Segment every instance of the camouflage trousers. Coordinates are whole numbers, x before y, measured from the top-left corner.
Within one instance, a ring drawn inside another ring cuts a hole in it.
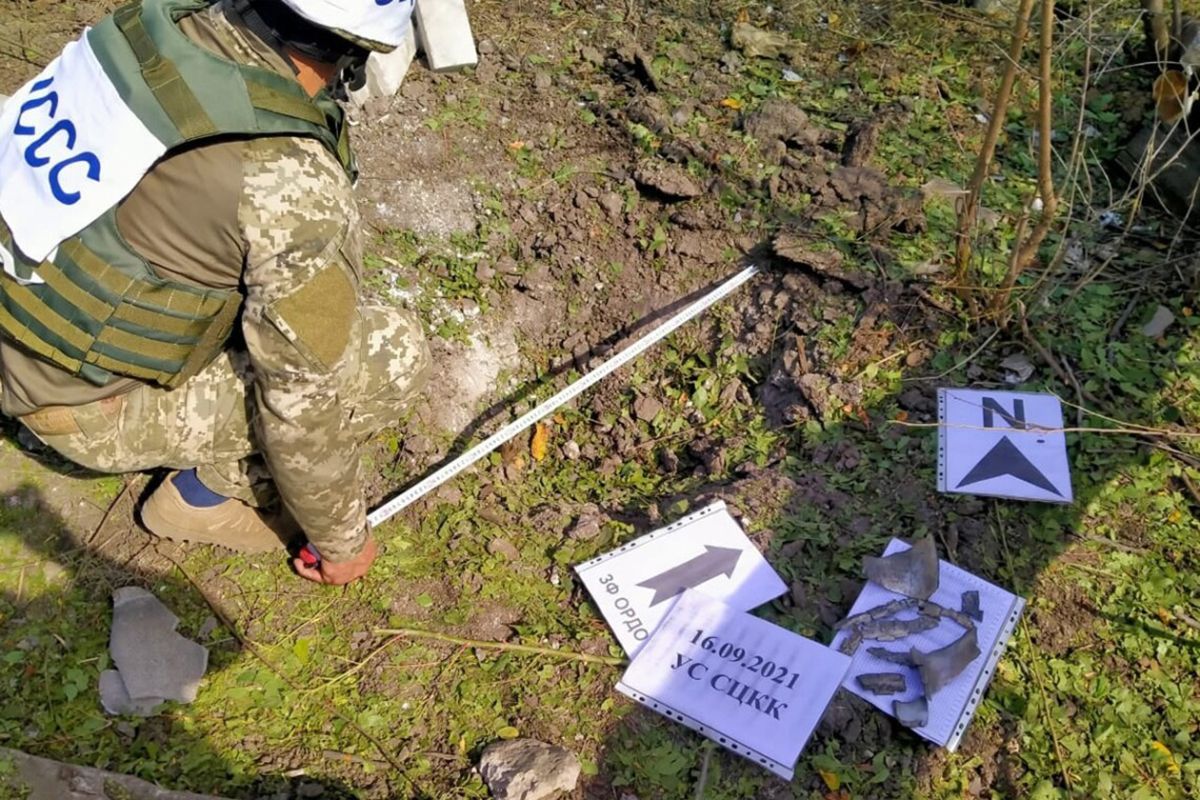
[[[82,406],[50,408],[21,419],[43,442],[73,462],[99,472],[130,472],[162,467],[181,469],[196,468],[199,479],[214,492],[262,507],[276,500],[274,487],[254,437],[256,405],[249,356],[244,350],[228,349],[184,385],[170,390],[144,385],[125,394]],[[347,358],[345,385],[338,390],[348,417],[350,434],[360,445],[398,419],[408,403],[426,382],[430,358],[419,321],[411,314],[383,306],[363,306]]]

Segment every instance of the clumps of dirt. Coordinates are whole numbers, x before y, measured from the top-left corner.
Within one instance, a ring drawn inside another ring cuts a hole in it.
[[[848,265],[842,252],[826,240],[811,234],[803,234],[796,231],[784,231],[777,234],[772,241],[772,249],[776,256],[784,261],[811,271],[822,277],[831,277],[841,282],[850,288],[860,290],[866,289],[874,283],[873,278],[862,270]]]
[[[651,162],[642,163],[634,173],[634,179],[640,189],[644,192],[655,194],[668,201],[684,200],[698,197],[704,192],[704,188],[684,169],[676,165]]]
[[[922,195],[914,190],[891,186],[882,172],[866,165],[887,122],[887,114],[857,123],[847,136],[841,138],[837,132],[813,126],[804,111],[784,100],[771,100],[743,119],[743,131],[758,141],[760,152],[771,163],[779,165],[781,169],[767,180],[766,187],[772,199],[779,199],[789,194],[808,193],[813,199],[805,217],[811,218],[836,208],[854,212],[858,218],[851,225],[864,235],[885,237],[893,231],[910,234],[925,230]]]
[[[781,164],[786,163],[789,150],[807,150],[817,146],[831,144],[836,141],[837,135],[834,131],[813,126],[805,112],[794,104],[784,100],[769,100],[758,109],[742,119],[742,130],[758,141],[760,152],[774,163]]]

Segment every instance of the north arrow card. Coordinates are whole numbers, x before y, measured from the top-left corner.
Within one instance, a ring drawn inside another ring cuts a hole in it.
[[[1043,394],[957,389],[939,389],[939,442],[938,485],[939,491],[1069,504],[1073,499],[1061,404],[1057,397]]]
[[[617,549],[578,565],[575,570],[628,655],[634,656],[669,611],[675,598],[686,589],[698,589],[740,611],[750,610],[784,593],[787,587],[733,518],[723,502],[717,502],[668,526],[634,540]]]
[[[638,652],[616,688],[642,704],[697,731],[730,750],[789,780],[793,777],[794,764],[850,666],[850,657],[706,596],[701,592],[688,590],[678,600],[648,643]]]

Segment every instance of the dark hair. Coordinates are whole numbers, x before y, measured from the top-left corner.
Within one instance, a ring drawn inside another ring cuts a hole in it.
[[[336,64],[348,59],[365,61],[368,50],[330,30],[312,23],[298,14],[281,0],[233,0],[233,9],[251,29],[254,33],[276,46],[283,44],[307,55],[330,64]]]

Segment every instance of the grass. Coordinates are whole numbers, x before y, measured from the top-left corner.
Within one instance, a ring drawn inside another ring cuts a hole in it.
[[[946,555],[1029,599],[1029,608],[959,753],[936,751],[876,713],[861,713],[817,731],[788,787],[728,753],[713,753],[703,796],[709,800],[751,798],[1184,798],[1200,796],[1200,581],[1196,438],[1093,433],[1068,435],[1077,501],[1068,508],[936,495],[934,433],[896,423],[910,412],[899,399],[909,388],[999,381],[1002,356],[1027,347],[1017,333],[994,333],[948,315],[931,330],[892,330],[888,352],[859,353],[854,344],[862,306],[821,326],[810,344],[832,373],[861,384],[863,401],[792,429],[771,427],[757,404],[735,390],[768,381],[773,353],[744,346],[739,316],[722,306],[583,402],[555,416],[547,459],[495,457],[383,527],[384,550],[369,580],[337,592],[299,583],[279,559],[230,558],[201,548],[157,573],[81,550],[62,555],[64,520],[50,500],[56,476],[29,465],[0,510],[0,745],[136,774],[173,787],[255,798],[310,778],[327,785],[326,797],[485,798],[488,792],[471,767],[492,740],[531,735],[578,752],[587,777],[643,799],[691,800],[706,747],[698,736],[627,703],[613,691],[619,667],[376,632],[398,628],[434,630],[461,640],[506,640],[571,653],[621,655],[606,627],[571,576],[571,566],[688,512],[716,490],[727,492],[800,602],[776,601],[758,613],[806,636],[828,642],[830,614],[852,602],[862,555],[878,552],[889,537],[934,534]],[[978,29],[958,27],[929,5],[902,3],[890,25],[871,29],[849,4],[797,10],[787,26],[809,46],[790,83],[775,62],[753,61],[709,86],[693,85],[681,42],[715,63],[725,44],[682,24],[664,28],[653,65],[668,94],[698,100],[686,130],[720,152],[711,165],[690,164],[694,175],[721,177],[720,207],[739,231],[767,231],[808,202],[774,205],[764,189],[756,146],[733,127],[732,97],[749,113],[768,97],[793,99],[821,126],[843,128],[881,108],[906,101],[906,122],[886,128],[874,158],[899,183],[914,188],[935,177],[964,184],[983,127],[973,118],[997,61]],[[1200,431],[1200,324],[1178,282],[1149,255],[1126,247],[1103,278],[1082,285],[1075,273],[1021,286],[1021,297],[1036,298],[1034,333],[1081,379],[1078,392],[1041,365],[1028,390],[1049,390],[1117,418],[1172,432]],[[110,590],[130,580],[150,586],[181,618],[180,632],[196,638],[211,613],[190,581],[206,586],[259,652],[257,656],[220,627],[207,638],[212,664],[198,700],[150,720],[108,718],[100,712],[95,684],[106,663]],[[442,243],[390,231],[373,243],[367,281],[376,294],[415,305],[432,335],[458,342],[472,326],[447,310],[460,301],[493,313],[488,297],[507,287],[477,278],[474,252],[519,257],[502,190],[483,188],[486,225],[475,235]],[[506,153],[522,201],[533,202],[592,179],[595,165],[577,171],[571,137],[600,130],[642,155],[658,151],[662,137],[641,124],[611,125],[590,95],[554,135]],[[1013,221],[1033,186],[1027,124],[1033,97],[1028,84],[1019,91],[999,159],[1006,180],[991,183],[983,201],[1002,216],[976,247],[985,281],[998,281],[1014,237]],[[954,208],[933,202],[924,235],[892,238],[888,277],[899,281],[952,252]],[[440,135],[478,131],[492,116],[485,88],[460,83],[456,103],[425,123]],[[1093,156],[1111,152],[1123,84],[1090,98],[1087,118],[1107,130]],[[667,214],[640,215],[634,246],[658,261],[676,229]],[[821,229],[851,258],[866,256],[871,245],[831,214]],[[589,502],[609,518],[594,539],[574,540],[564,534]],[[1160,301],[1179,319],[1158,341],[1136,333]],[[665,410],[649,423],[633,414],[636,396],[659,398]],[[617,282],[631,267],[607,257],[594,266],[598,280]],[[113,479],[97,479],[88,497],[103,508],[121,489]],[[583,67],[566,55],[554,72],[561,82]],[[628,214],[647,201],[618,185]],[[393,283],[397,263],[416,276],[411,287]],[[1090,247],[1109,241],[1102,232],[1076,229]],[[1117,427],[1100,417],[1084,416],[1088,427]],[[664,450],[678,456],[679,469],[664,469]],[[928,358],[911,366],[906,355],[923,347]],[[625,25],[616,11],[595,27]],[[578,460],[565,456],[567,441],[584,451]]]

